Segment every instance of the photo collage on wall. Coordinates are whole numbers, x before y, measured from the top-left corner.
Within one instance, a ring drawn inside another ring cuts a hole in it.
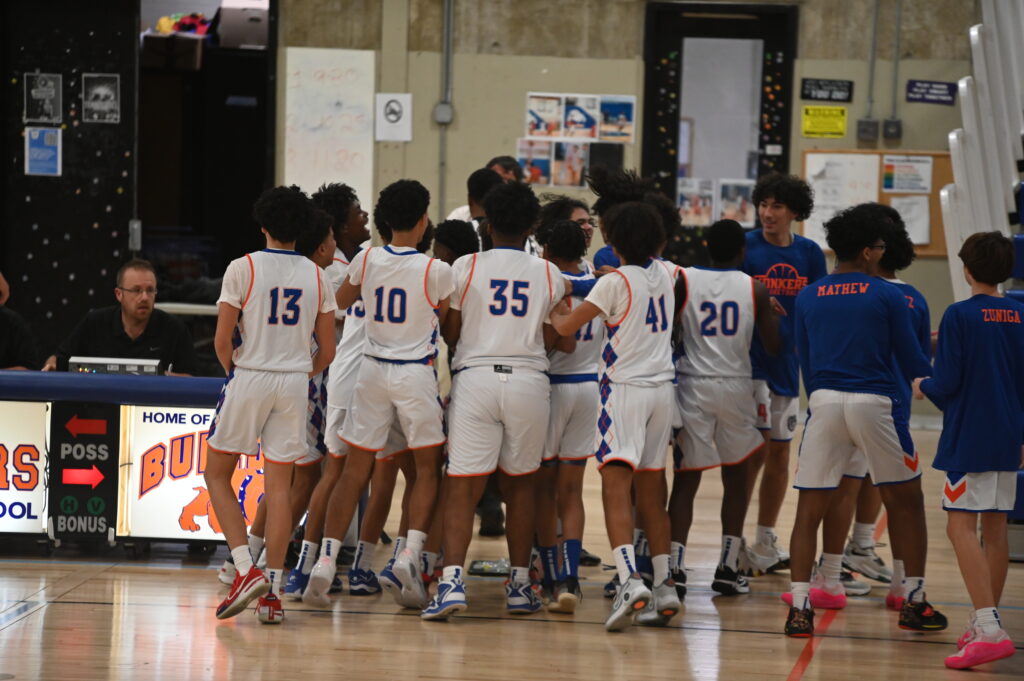
[[[686,227],[704,227],[709,226],[719,219],[733,219],[746,229],[755,227],[756,209],[752,197],[755,181],[747,179],[720,179],[716,180],[688,177],[679,177],[677,182],[678,206],[682,225]]]
[[[623,162],[623,145],[635,142],[636,100],[635,96],[529,92],[527,96],[525,136],[517,141],[516,157],[524,171],[525,180],[531,184],[564,187],[584,187],[587,172],[592,164],[621,169]]]

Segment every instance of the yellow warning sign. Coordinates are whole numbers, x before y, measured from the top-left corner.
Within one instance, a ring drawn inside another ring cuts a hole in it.
[[[844,138],[847,134],[847,108],[840,106],[802,106],[802,122],[801,129],[803,137],[812,138]]]

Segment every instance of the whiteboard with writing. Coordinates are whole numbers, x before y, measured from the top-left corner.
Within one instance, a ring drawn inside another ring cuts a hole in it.
[[[353,187],[363,205],[373,205],[373,149],[375,73],[375,55],[374,51],[291,47],[285,49],[285,80],[284,185],[296,184],[310,195],[323,183],[340,182]]]
[[[879,191],[879,154],[807,153],[805,159],[805,179],[814,191],[814,208],[810,217],[804,222],[803,229],[804,236],[815,241],[823,248],[827,248],[823,226],[836,212],[861,203],[878,201]]]

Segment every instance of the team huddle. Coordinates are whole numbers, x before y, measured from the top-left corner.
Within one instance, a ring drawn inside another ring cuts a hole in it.
[[[750,592],[750,576],[787,567],[791,573],[786,635],[812,636],[815,610],[844,607],[847,596],[870,589],[848,571],[891,584],[887,602],[904,630],[945,630],[947,619],[925,600],[926,529],[920,465],[909,431],[910,400],[928,395],[946,414],[935,466],[947,473],[943,499],[952,539],[976,612],[946,666],[964,668],[1014,653],[996,610],[1007,573],[1006,512],[1011,509],[1024,438],[1024,307],[999,295],[997,286],[1009,277],[1014,251],[997,232],[973,235],[960,252],[974,297],[948,308],[940,328],[934,368],[928,307],[920,293],[896,277],[915,257],[899,213],[875,203],[838,212],[824,227],[837,264],[829,275],[821,247],[791,231],[812,212],[812,191],[796,176],[764,176],[753,191],[762,228],[747,233],[733,220],[720,220],[705,232],[710,266],[682,268],[660,257],[680,218],[671,202],[631,172],[595,170],[589,181],[606,246],[590,264],[585,258],[592,231],[589,206],[571,198],[546,195],[544,206],[526,183],[505,181],[487,190],[472,221],[429,222],[429,193],[418,181],[400,180],[381,191],[372,216],[383,245],[359,249],[369,237],[367,214],[347,185],[325,184],[310,199],[296,187],[267,190],[253,208],[268,248],[231,262],[224,277],[214,346],[227,375],[210,432],[206,481],[234,563],[221,571],[231,588],[216,617],[232,618],[256,598],[260,622],[281,623],[285,595],[322,608],[345,586],[336,572],[343,541],[368,489],[347,588],[354,596],[385,592],[426,620],[444,620],[467,608],[466,561],[477,503],[494,473],[506,507],[510,574],[505,586],[508,613],[574,612],[582,596],[579,580],[584,520],[583,481],[587,460],[594,457],[601,475],[604,518],[616,569],[606,630],[665,625],[679,612],[686,591],[685,550],[702,471],[720,467],[723,483],[721,555],[711,587],[724,596]],[[810,399],[795,481],[799,498],[789,555],[780,549],[774,527],[789,483],[789,442],[796,431],[800,375]],[[263,454],[265,494],[249,533],[230,482],[239,456]],[[371,569],[400,469],[407,479],[393,556],[378,574]],[[875,525],[885,503],[895,564],[890,568],[875,553]],[[742,527],[760,473],[757,537],[748,545]],[[285,572],[286,548],[304,515],[303,540],[295,569]],[[675,466],[670,496],[665,469],[670,448]],[[824,523],[823,552],[817,560],[817,528]],[[986,537],[984,548],[976,537],[979,517]]]

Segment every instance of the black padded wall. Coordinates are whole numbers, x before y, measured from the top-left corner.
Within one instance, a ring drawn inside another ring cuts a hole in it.
[[[128,224],[135,211],[135,140],[138,37],[138,0],[35,0],[0,4],[2,27],[2,125],[0,129],[0,152],[4,167],[2,186],[3,217],[0,226],[0,265],[13,290],[8,305],[29,320],[42,350],[48,354],[90,308],[113,304],[114,275],[120,264],[128,258]],[[62,174],[58,178],[25,175],[24,132],[26,125],[62,128]],[[61,123],[25,123],[25,73],[61,74]],[[112,80],[90,77],[88,85],[107,85],[88,106],[83,100],[84,74],[119,74],[118,106],[111,104]],[[117,122],[95,122],[86,120],[118,118]]]

